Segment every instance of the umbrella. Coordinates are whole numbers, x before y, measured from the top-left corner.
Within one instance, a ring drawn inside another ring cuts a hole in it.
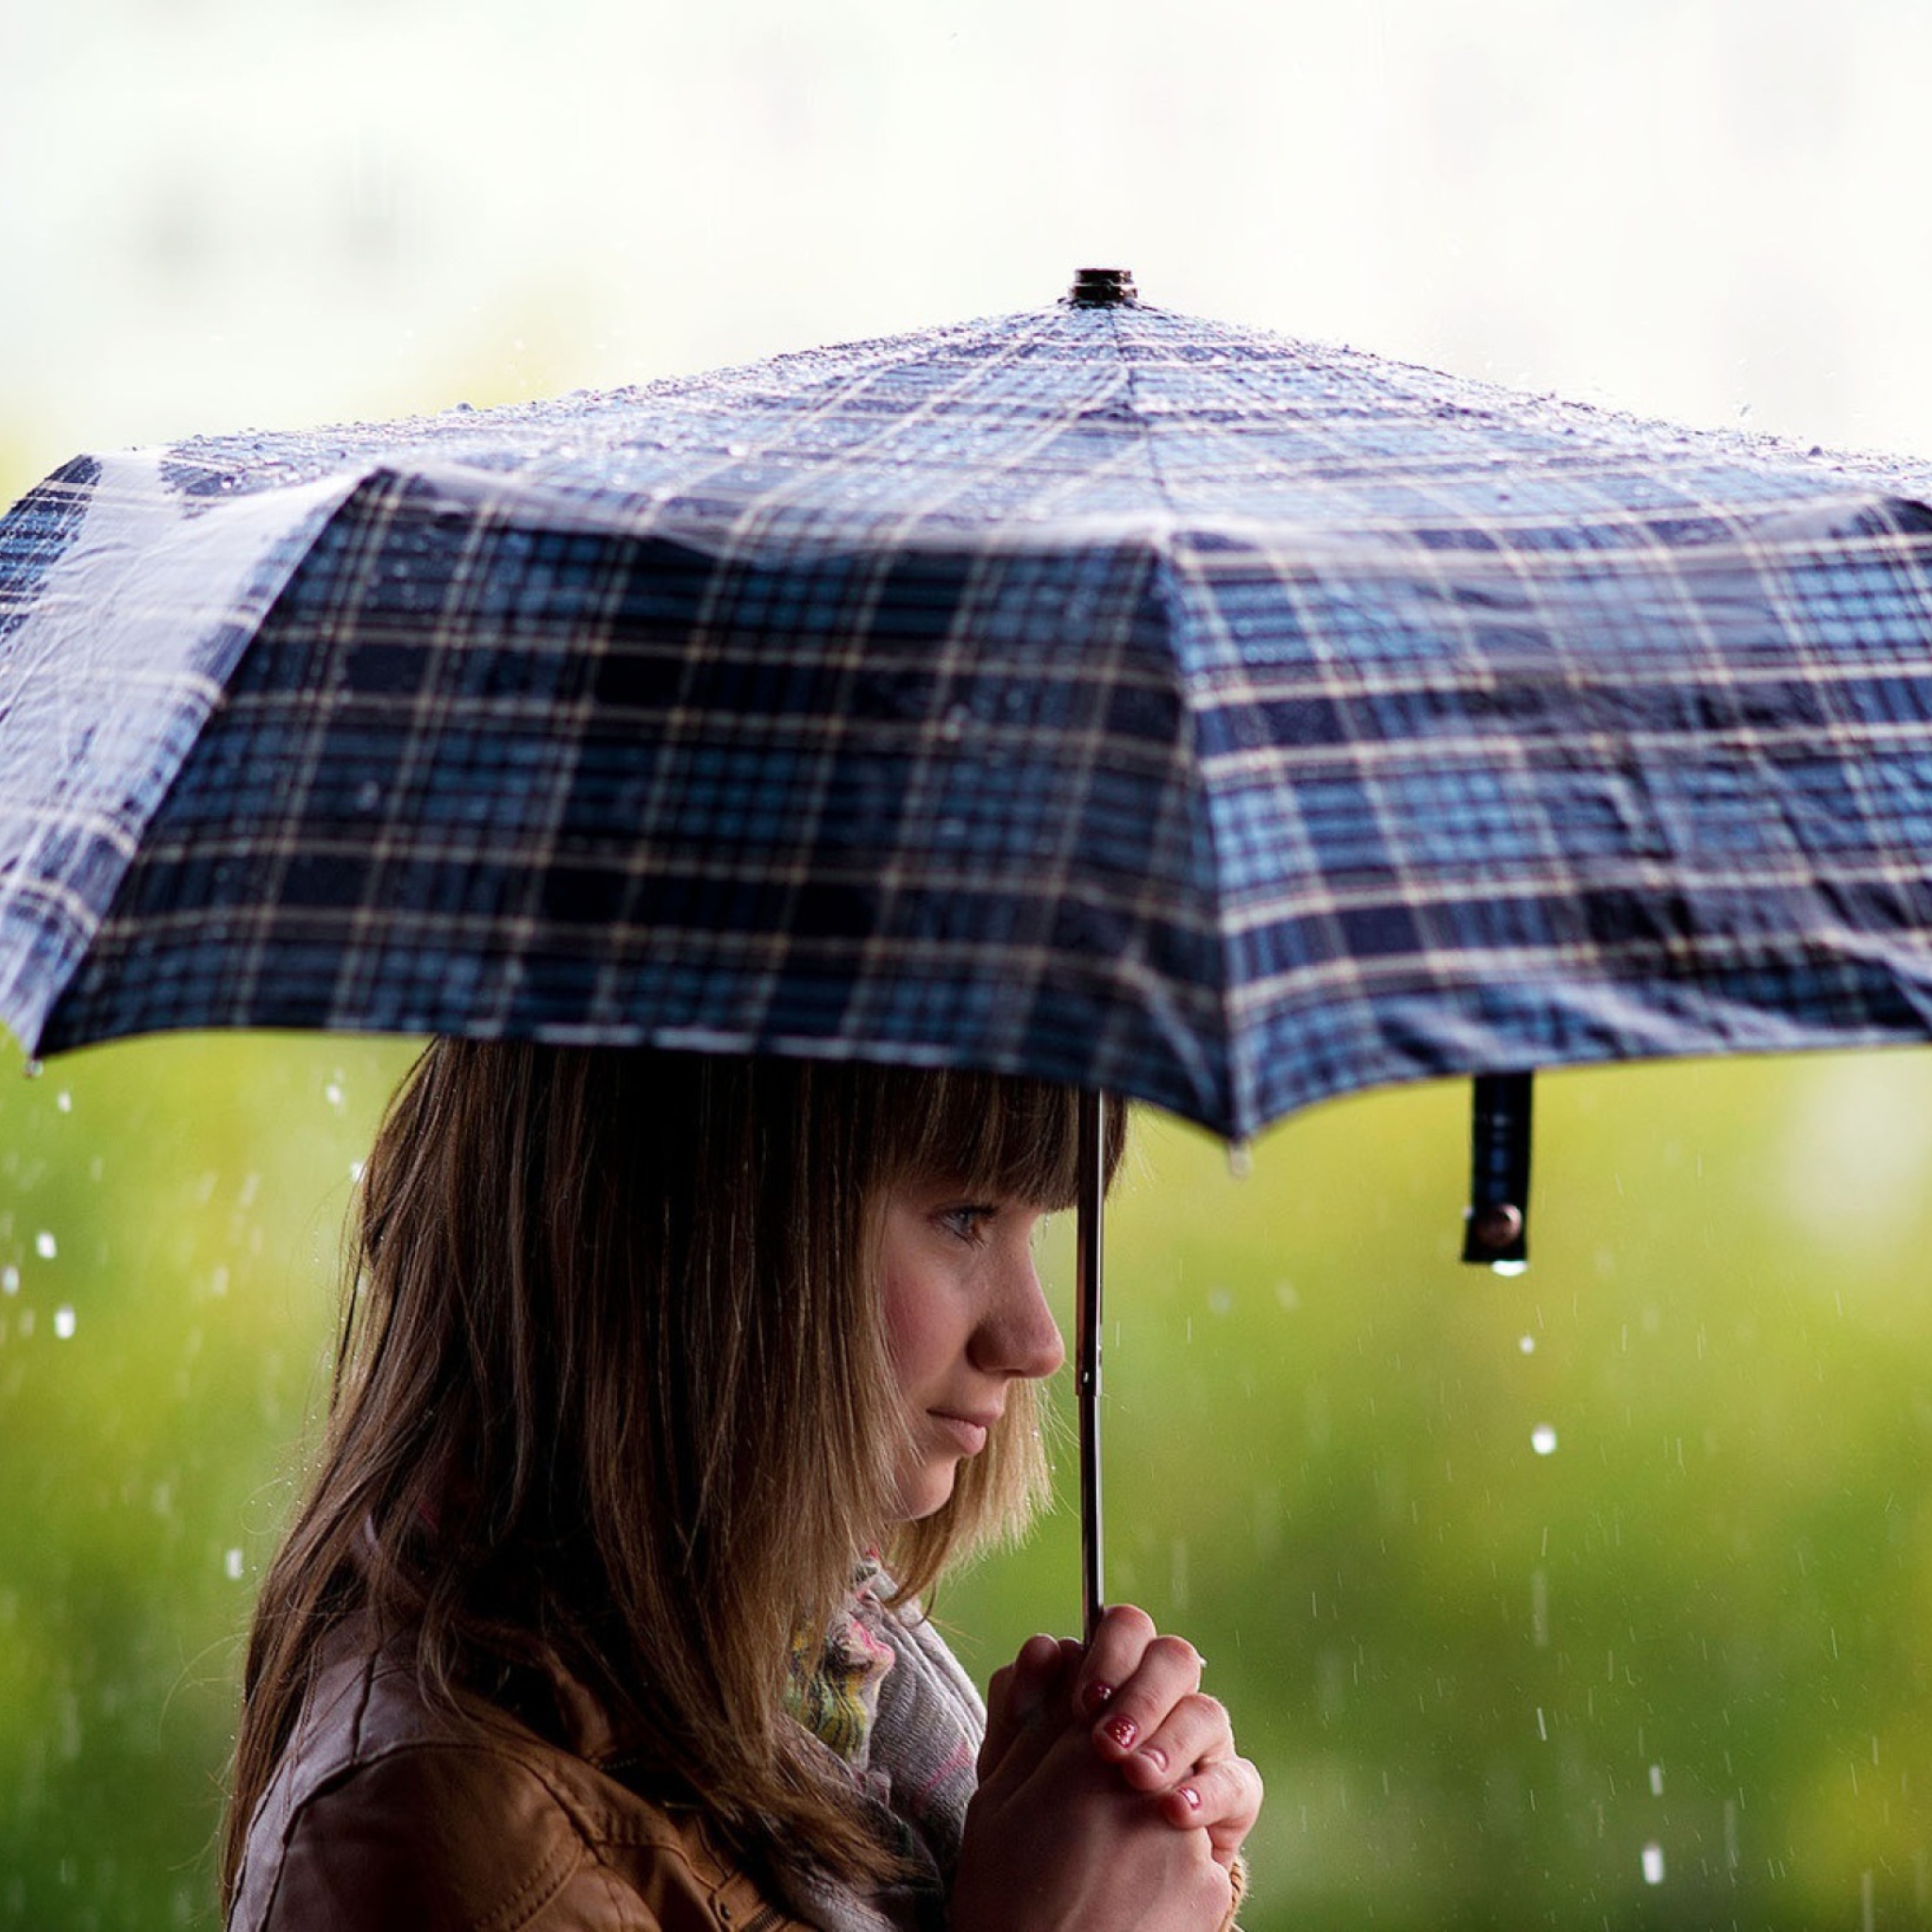
[[[1636,420],[1143,307],[1121,272],[1084,272],[1060,305],[641,389],[369,427],[220,437],[70,463],[0,525],[0,1013],[32,1053],[156,1028],[223,1024],[453,1033],[971,1065],[1141,1097],[1237,1139],[1319,1097],[1396,1080],[1645,1057],[1923,1039],[1932,1006],[1932,525],[1924,473]],[[1099,1373],[1091,1307],[1080,1376],[1090,1437]],[[1098,1213],[1092,1202],[1083,1277],[1098,1283]]]

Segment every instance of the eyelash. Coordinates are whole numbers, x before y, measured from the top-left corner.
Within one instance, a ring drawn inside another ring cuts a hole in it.
[[[957,1239],[971,1245],[979,1245],[985,1238],[985,1226],[993,1217],[996,1211],[991,1206],[969,1204],[944,1209],[938,1217],[941,1225]]]

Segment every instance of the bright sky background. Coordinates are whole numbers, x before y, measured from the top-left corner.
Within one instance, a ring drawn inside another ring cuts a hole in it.
[[[0,479],[16,488],[78,450],[251,424],[288,425],[642,379],[825,341],[1046,304],[1082,262],[1129,265],[1150,302],[1689,420],[1778,428],[1807,441],[1932,454],[1932,225],[1921,218],[1932,16],[1915,0],[1197,0],[1184,8],[1112,0],[0,0]]]

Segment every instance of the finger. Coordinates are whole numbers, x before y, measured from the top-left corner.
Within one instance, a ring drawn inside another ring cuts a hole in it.
[[[1047,1635],[1037,1635],[1026,1641],[1012,1663],[995,1672],[988,1687],[988,1722],[978,1759],[980,1775],[985,1778],[1008,1755],[1024,1727],[1039,1719],[1048,1704],[1056,1678],[1064,1674],[1065,1665],[1060,1641]]]
[[[1074,1688],[1075,1710],[1093,1715],[1108,1706],[1118,1691],[1133,1676],[1149,1643],[1156,1639],[1157,1629],[1150,1616],[1132,1605],[1113,1605],[1105,1611],[1088,1645]]]
[[[1217,1861],[1227,1866],[1254,1825],[1262,1802],[1263,1789],[1258,1772],[1251,1762],[1237,1756],[1202,1766],[1158,1800],[1163,1814],[1174,1825],[1205,1829],[1208,1834]]]
[[[1122,1762],[1122,1772],[1131,1788],[1149,1792],[1167,1790],[1181,1782],[1197,1767],[1235,1756],[1231,1724],[1226,1709],[1211,1697],[1196,1692],[1182,1697]]]
[[[1107,1701],[1094,1727],[1094,1740],[1102,1756],[1116,1762],[1125,1758],[1143,1740],[1155,1734],[1182,1700],[1197,1692],[1202,1666],[1200,1657],[1185,1640],[1175,1637],[1157,1637],[1145,1646],[1136,1669]]]

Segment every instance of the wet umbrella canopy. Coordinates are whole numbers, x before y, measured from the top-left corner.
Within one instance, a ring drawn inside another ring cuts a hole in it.
[[[152,1029],[225,1024],[540,1037],[988,1066],[1141,1097],[1235,1137],[1319,1097],[1389,1081],[1628,1058],[1923,1039],[1932,971],[1932,524],[1922,478],[1627,419],[1166,313],[1100,275],[1051,308],[627,391],[370,428],[225,438],[74,462],[17,506],[0,531],[0,1017],[39,1051]]]
[[[1632,421],[1164,313],[1104,281],[1058,307],[641,390],[372,428],[226,438],[73,463],[13,509],[0,545],[0,1014],[34,1051],[156,1028],[221,1024],[539,1036],[978,1064],[1138,1095],[1235,1137],[1319,1096],[1394,1079],[1644,1056],[1921,1037],[1932,916],[1922,857],[1932,830],[1932,538],[1915,480]]]

